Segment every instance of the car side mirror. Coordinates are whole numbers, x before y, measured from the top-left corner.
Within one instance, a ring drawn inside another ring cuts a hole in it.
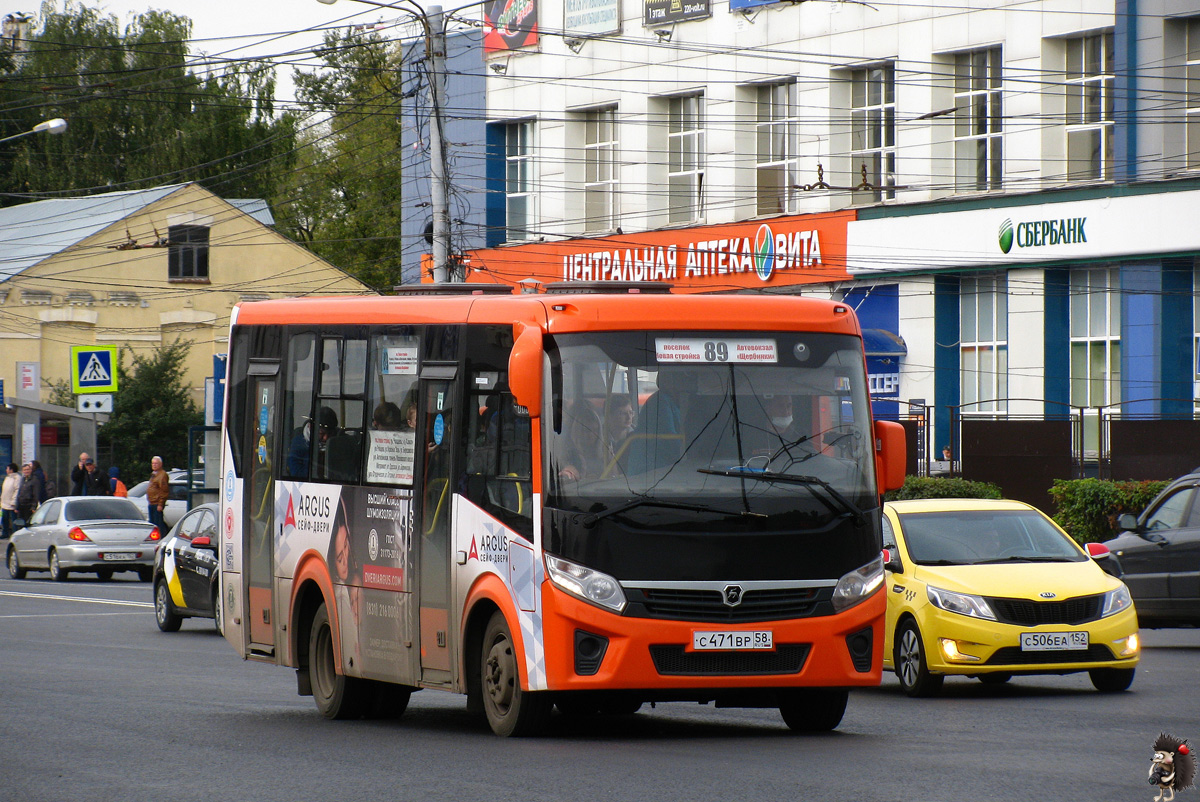
[[[884,570],[894,573],[903,573],[904,568],[897,549],[893,546],[883,548]]]
[[[1110,557],[1111,553],[1110,549],[1104,544],[1096,542],[1088,542],[1085,546],[1087,552],[1092,559],[1098,560]]]
[[[216,545],[212,543],[211,537],[205,536],[199,536],[194,538],[190,542],[192,547],[197,548],[202,548],[207,550],[216,551]]]
[[[1137,517],[1130,513],[1122,513],[1118,519],[1118,526],[1120,530],[1127,531],[1136,532],[1138,528]]]

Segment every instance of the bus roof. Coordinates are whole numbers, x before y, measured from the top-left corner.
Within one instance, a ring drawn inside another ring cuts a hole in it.
[[[446,297],[410,296],[387,296],[287,299],[239,304],[236,325],[362,325],[371,324],[422,325],[456,323],[505,324],[520,322],[539,326],[549,333],[665,328],[675,330],[805,330],[860,335],[859,326],[851,308],[846,303],[796,296],[733,294],[711,295],[632,294],[586,294],[467,295]]]

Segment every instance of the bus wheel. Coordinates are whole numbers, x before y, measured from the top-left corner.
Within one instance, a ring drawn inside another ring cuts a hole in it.
[[[366,718],[383,720],[400,718],[406,710],[414,687],[401,685],[380,681],[371,681],[369,689],[369,698],[366,702],[364,715]]]
[[[524,736],[537,734],[547,723],[554,701],[545,693],[523,691],[520,684],[518,657],[513,639],[502,612],[496,610],[487,625],[482,645],[480,666],[483,707],[489,724],[494,733],[501,736]]]
[[[785,722],[790,729],[797,732],[825,732],[835,729],[843,718],[848,699],[848,690],[836,688],[821,688],[819,689],[795,689],[781,692],[780,712]]]
[[[336,672],[336,657],[332,630],[326,606],[322,604],[315,614],[309,634],[309,673],[314,699],[321,714],[328,719],[353,719],[361,716],[365,684],[360,680]]]

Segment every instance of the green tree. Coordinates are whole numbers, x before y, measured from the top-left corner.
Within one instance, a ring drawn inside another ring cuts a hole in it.
[[[48,118],[64,117],[70,125],[62,136],[28,136],[0,147],[0,203],[21,202],[22,194],[133,188],[196,181],[224,197],[275,197],[282,175],[291,169],[295,132],[294,116],[273,114],[274,81],[270,68],[239,62],[197,72],[188,67],[187,46],[191,33],[190,19],[164,11],[146,11],[121,30],[116,16],[67,0],[61,10],[55,0],[48,0],[43,4],[26,52],[13,57],[7,69],[0,66],[0,135],[19,133]]]
[[[185,363],[192,342],[179,340],[147,356],[137,355],[127,348],[121,351],[118,367],[118,391],[114,396],[113,410],[108,422],[98,432],[98,445],[112,454],[112,464],[120,466],[127,485],[149,475],[149,463],[152,456],[161,456],[166,467],[186,466],[189,427],[203,423],[203,416],[184,381]],[[132,364],[126,365],[126,355],[132,356]]]

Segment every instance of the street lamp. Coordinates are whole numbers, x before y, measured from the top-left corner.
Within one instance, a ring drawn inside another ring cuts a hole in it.
[[[41,122],[28,131],[5,137],[0,139],[0,143],[6,142],[36,133],[61,134],[65,132],[67,128],[67,120],[60,118],[56,118]]]
[[[431,110],[431,158],[430,173],[431,185],[433,270],[435,282],[447,282],[450,277],[449,263],[450,255],[450,225],[448,180],[445,153],[445,140],[443,115],[445,87],[445,50],[443,11],[441,5],[431,5],[427,10],[413,0],[396,0],[410,4],[414,9],[400,8],[397,4],[375,0],[354,0],[370,5],[411,13],[421,24],[425,33],[426,57],[429,61],[429,99]],[[337,0],[317,0],[331,6]]]

